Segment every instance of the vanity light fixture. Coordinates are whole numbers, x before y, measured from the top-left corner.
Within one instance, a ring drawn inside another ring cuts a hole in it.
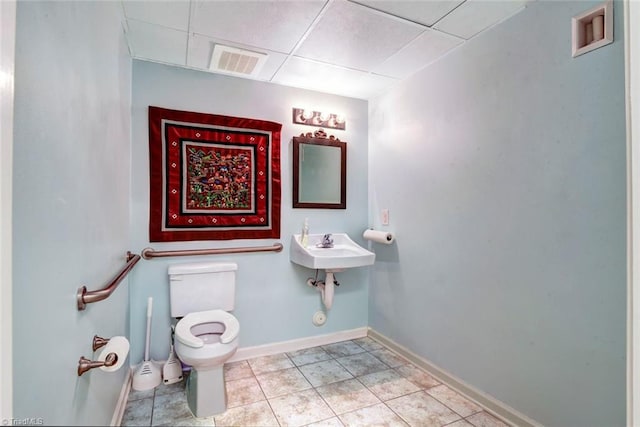
[[[346,129],[346,121],[344,115],[340,114],[323,112],[300,108],[293,108],[293,123],[333,129],[344,130]]]

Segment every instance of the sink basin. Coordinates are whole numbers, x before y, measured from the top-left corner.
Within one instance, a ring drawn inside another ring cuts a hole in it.
[[[308,244],[306,248],[301,245],[300,240],[300,234],[296,234],[292,236],[290,249],[290,260],[299,265],[313,269],[319,269],[340,270],[348,268],[365,266],[374,264],[375,258],[375,254],[363,248],[351,240],[347,234],[343,233],[336,233],[331,235],[334,241],[333,247],[329,248],[318,247],[324,234],[310,234],[308,237]]]

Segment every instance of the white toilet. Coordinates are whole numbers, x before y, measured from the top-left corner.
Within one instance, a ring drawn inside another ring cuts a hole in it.
[[[226,411],[226,392],[224,380],[223,365],[236,351],[238,346],[239,322],[229,311],[234,310],[235,296],[235,274],[237,263],[190,263],[169,266],[171,317],[181,318],[176,325],[174,349],[179,359],[192,367],[187,383],[187,399],[189,407],[196,417],[206,417]]]

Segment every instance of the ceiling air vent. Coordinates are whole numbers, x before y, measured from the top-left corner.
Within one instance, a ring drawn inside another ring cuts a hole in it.
[[[223,45],[215,44],[210,65],[210,71],[228,73],[246,77],[257,77],[268,56],[267,54],[255,52]]]

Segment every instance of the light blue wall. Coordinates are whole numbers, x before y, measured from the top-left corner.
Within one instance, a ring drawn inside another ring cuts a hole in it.
[[[380,223],[379,210],[390,207],[391,229],[397,233],[397,244],[379,248],[370,286],[370,326],[446,370],[547,426],[621,426],[625,424],[626,194],[622,3],[615,2],[615,43],[572,60],[571,55],[571,18],[600,2],[531,1],[527,9],[466,44],[369,105],[371,222]]]
[[[133,248],[137,253],[150,246],[158,250],[272,245],[276,240],[284,244],[283,252],[222,255],[205,257],[161,258],[141,262],[130,289],[132,364],[140,363],[143,357],[146,307],[147,296],[154,297],[154,312],[151,355],[155,360],[166,359],[168,354],[170,321],[167,268],[170,264],[203,261],[233,261],[238,263],[235,315],[241,324],[240,346],[244,347],[277,342],[367,326],[368,273],[366,269],[358,268],[337,275],[342,285],[337,289],[334,304],[323,327],[315,327],[311,321],[313,313],[321,307],[319,293],[304,283],[312,271],[289,262],[289,240],[292,233],[299,233],[305,217],[309,218],[311,233],[345,232],[362,243],[361,235],[367,224],[367,101],[324,94],[255,81],[195,71],[135,60],[133,64],[133,148],[131,233]],[[252,118],[282,123],[281,143],[282,197],[281,221],[281,239],[150,243],[148,238],[149,200],[148,105],[173,109]],[[292,107],[308,106],[344,113],[347,119],[347,131],[328,132],[348,143],[347,210],[292,209],[292,137],[316,128],[292,124]]]
[[[13,316],[14,419],[41,418],[45,425],[109,425],[128,369],[111,373],[95,370],[78,377],[76,373],[79,356],[93,357],[91,343],[94,334],[108,337],[127,334],[129,313],[127,281],[106,301],[89,305],[86,311],[78,312],[75,299],[76,289],[85,283],[91,290],[99,289],[123,266],[125,253],[129,247],[130,163],[130,120],[131,64],[121,25],[121,5],[115,2],[18,2],[16,43],[13,205]]]

